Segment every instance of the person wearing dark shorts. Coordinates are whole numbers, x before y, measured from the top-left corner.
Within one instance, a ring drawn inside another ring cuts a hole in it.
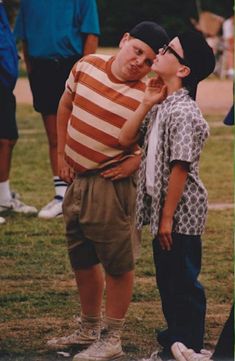
[[[75,0],[71,1],[63,0],[40,1],[36,0],[22,0],[20,3],[20,9],[16,21],[14,32],[17,40],[21,40],[23,45],[23,53],[33,98],[33,105],[35,110],[41,114],[48,139],[50,163],[53,175],[53,180],[55,191],[55,195],[53,199],[39,211],[38,216],[45,219],[57,217],[62,215],[62,203],[67,186],[66,182],[62,181],[58,175],[57,158],[57,139],[56,116],[59,100],[64,90],[65,82],[74,63],[79,60],[82,56],[95,52],[98,44],[99,27],[96,0]]]
[[[2,1],[0,1],[0,83],[0,212],[11,210],[12,211],[23,213],[37,213],[37,208],[26,205],[17,198],[15,193],[11,192],[9,179],[11,166],[12,152],[18,138],[18,132],[16,120],[16,101],[13,92],[17,78],[18,72],[18,56],[14,38],[11,32],[8,20]],[[0,217],[0,224],[5,223],[5,218]]]

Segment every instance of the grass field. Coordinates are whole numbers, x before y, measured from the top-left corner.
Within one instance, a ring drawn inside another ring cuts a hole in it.
[[[46,340],[54,336],[68,334],[76,328],[75,318],[80,312],[75,284],[68,260],[63,230],[63,219],[46,221],[33,217],[5,213],[7,223],[0,228],[0,258],[1,270],[0,274],[1,284],[0,309],[0,360],[26,361],[27,360],[42,361],[62,360],[63,357],[47,350]],[[234,219],[233,210],[209,211],[203,246],[203,265],[200,279],[205,286],[208,302],[205,341],[206,347],[213,349],[222,326],[229,312],[233,296],[233,231]],[[24,201],[39,208],[47,203],[53,196],[51,176],[47,152],[47,140],[39,117],[30,106],[18,105],[18,119],[20,138],[14,152],[11,176],[12,188],[21,194]],[[156,348],[155,329],[162,329],[165,325],[161,310],[159,295],[155,285],[154,269],[152,260],[150,236],[146,228],[143,234],[142,252],[136,268],[136,280],[133,298],[129,311],[123,336],[124,349],[131,358],[146,357]],[[209,203],[233,203],[233,129],[223,125],[221,116],[207,117],[211,127],[211,136],[204,149],[201,164],[201,176],[209,190]]]

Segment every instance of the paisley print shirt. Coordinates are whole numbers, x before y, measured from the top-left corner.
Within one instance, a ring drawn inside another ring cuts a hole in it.
[[[188,91],[184,88],[181,89],[168,96],[161,104],[155,105],[147,115],[140,132],[144,135],[143,152],[142,159],[140,167],[137,188],[137,228],[140,229],[146,224],[150,224],[151,233],[155,236],[158,232],[160,214],[167,191],[170,172],[170,164],[174,161],[184,161],[189,163],[189,173],[183,193],[174,215],[172,232],[189,235],[200,235],[204,228],[207,210],[207,192],[202,182],[199,177],[199,158],[205,141],[209,134],[209,128],[207,123],[203,117],[195,101],[190,98]],[[158,138],[155,155],[154,172],[154,184],[153,195],[151,198],[146,191],[146,160],[149,136],[152,122],[156,121],[156,115],[158,112]]]

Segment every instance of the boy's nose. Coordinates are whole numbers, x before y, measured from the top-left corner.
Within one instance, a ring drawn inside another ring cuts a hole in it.
[[[144,57],[143,56],[139,56],[136,60],[136,64],[139,65],[139,66],[144,64]]]

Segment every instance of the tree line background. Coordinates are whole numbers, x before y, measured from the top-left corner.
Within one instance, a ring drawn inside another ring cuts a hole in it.
[[[128,31],[137,23],[144,20],[150,20],[155,21],[164,26],[170,35],[173,36],[177,33],[186,29],[192,27],[190,19],[191,18],[198,20],[199,11],[210,11],[226,18],[233,14],[233,0],[144,0],[97,0],[100,22],[101,31],[100,42],[100,46],[117,46],[121,36],[124,32]],[[13,24],[19,6],[20,0],[4,0],[4,1],[11,24]]]

